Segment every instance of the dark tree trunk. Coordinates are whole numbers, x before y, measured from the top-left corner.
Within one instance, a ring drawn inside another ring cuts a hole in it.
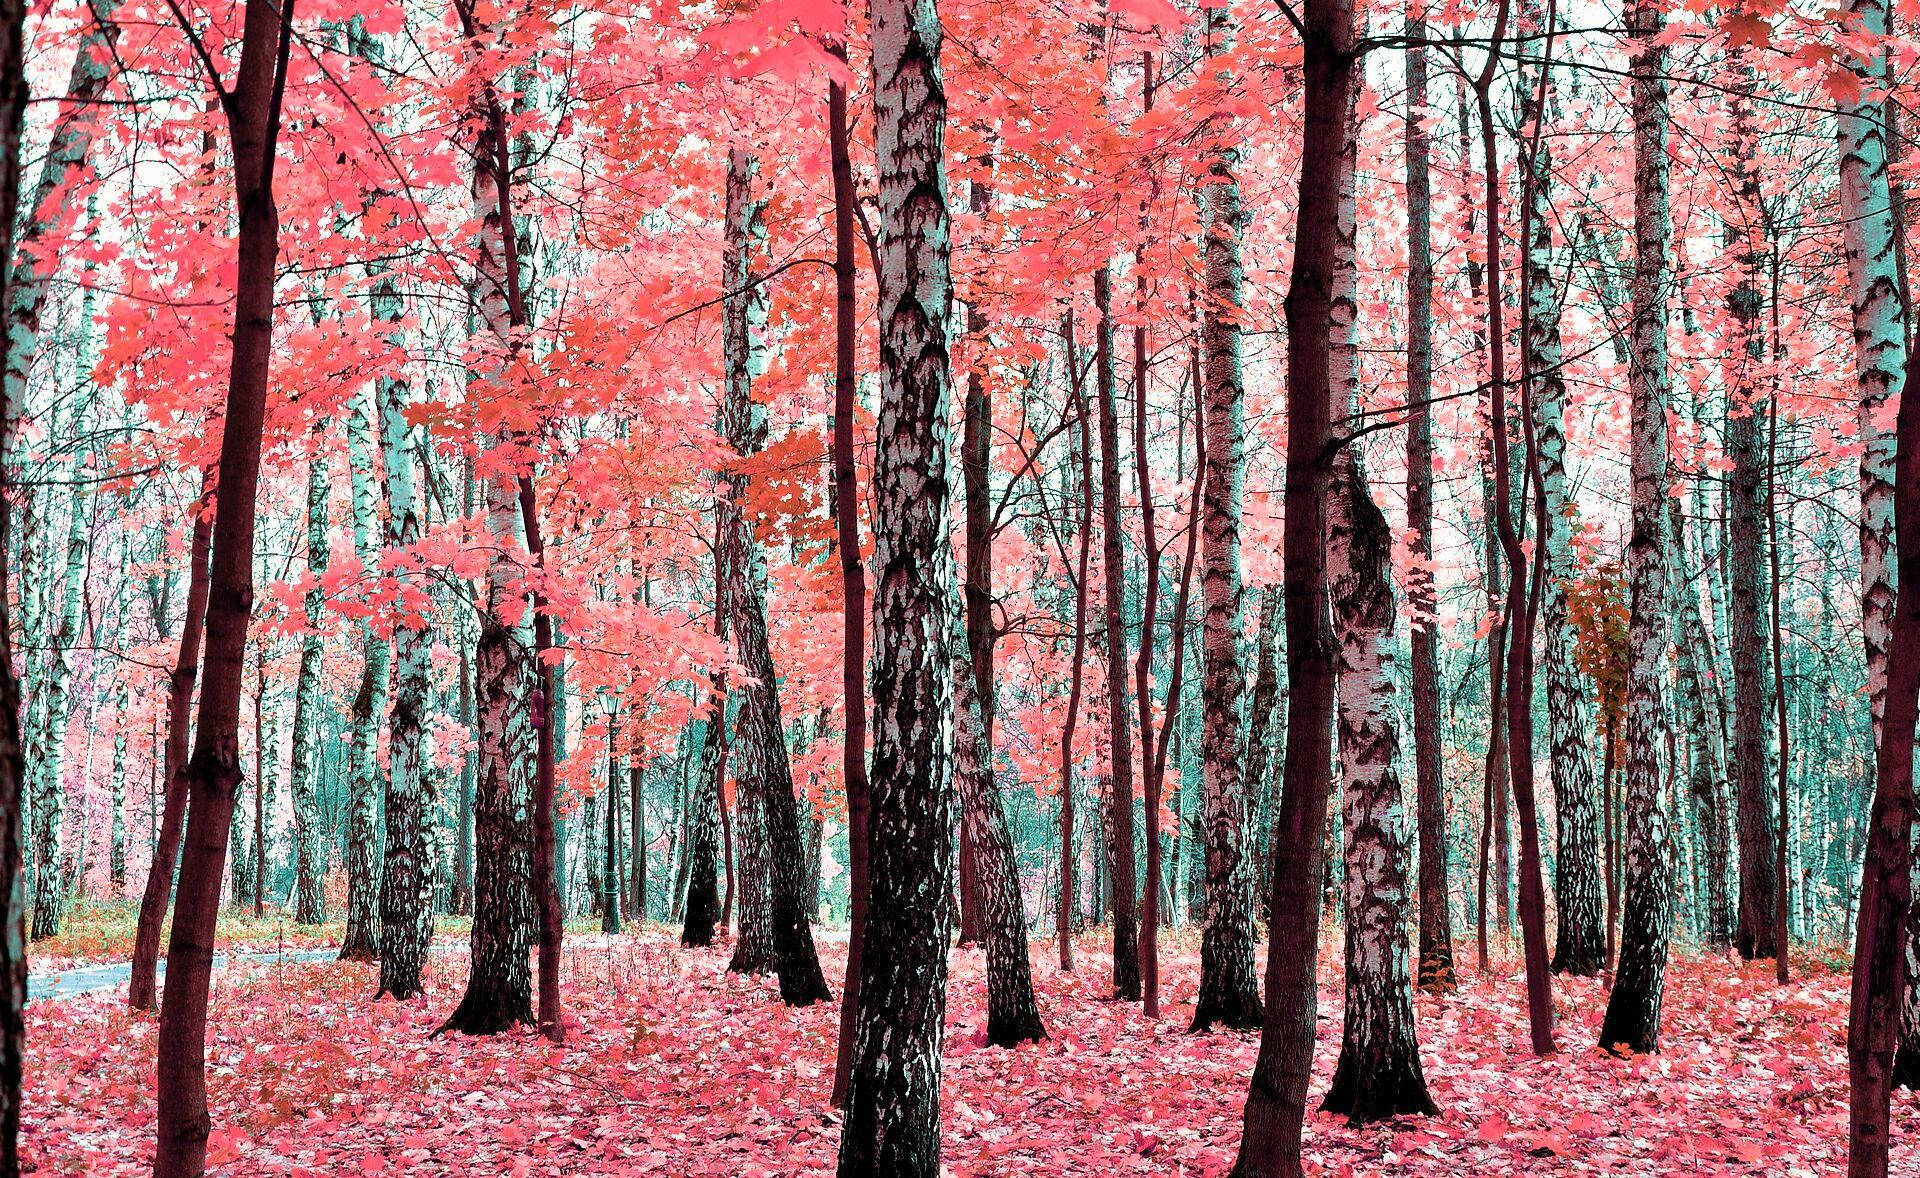
[[[1626,715],[1625,812],[1625,891],[1618,966],[1599,1040],[1604,1050],[1621,1045],[1639,1054],[1657,1049],[1668,946],[1675,905],[1675,883],[1669,832],[1662,799],[1661,745],[1668,725],[1663,700],[1667,536],[1664,505],[1668,495],[1666,301],[1669,295],[1668,112],[1660,11],[1643,0],[1636,0],[1628,21],[1637,41],[1633,69],[1635,148],[1635,257],[1630,377],[1632,397],[1632,525],[1627,554],[1630,621]]]
[[[1419,562],[1431,560],[1433,524],[1432,357],[1431,140],[1420,118],[1407,119],[1405,141],[1409,261],[1407,323],[1408,388],[1407,511],[1416,571],[1407,590],[1415,613],[1410,626],[1411,713],[1416,781],[1420,911],[1417,984],[1429,992],[1448,993],[1455,987],[1448,877],[1447,820],[1441,750],[1440,682],[1437,647],[1437,598],[1432,571]],[[1427,88],[1424,6],[1417,2],[1408,5],[1406,77],[1408,109],[1425,108]]]
[[[213,534],[211,494],[212,478],[205,478],[201,497],[196,503],[189,551],[188,590],[176,664],[169,676],[167,736],[164,748],[166,792],[160,823],[139,912],[129,986],[129,1006],[140,1011],[157,1009],[157,960],[162,926],[165,920],[188,802],[188,783],[185,773],[191,732],[190,723],[194,686],[198,675],[209,588],[208,564]]]
[[[1143,257],[1136,251],[1135,310],[1140,319],[1133,329],[1134,449],[1136,476],[1141,500],[1144,577],[1141,631],[1135,663],[1135,694],[1139,713],[1145,837],[1145,874],[1141,895],[1139,959],[1144,1014],[1151,1019],[1160,1014],[1158,931],[1162,916],[1162,837],[1160,818],[1163,777],[1154,767],[1166,725],[1156,735],[1152,714],[1152,660],[1157,628],[1160,551],[1147,450],[1149,369],[1147,330],[1147,272]],[[1155,89],[1153,56],[1143,55],[1143,110],[1152,111]],[[1141,202],[1142,234],[1149,228],[1147,194]]]
[[[459,795],[457,804],[452,893],[449,902],[449,910],[456,915],[471,915],[473,906],[472,866],[473,844],[474,755],[469,751],[462,756],[459,778]],[[457,639],[459,647],[458,717],[468,731],[474,731],[475,721],[473,695],[472,658],[463,632]],[[470,493],[467,514],[471,514]]]
[[[726,494],[717,506],[726,589],[723,595],[736,656],[747,670],[738,722],[740,765],[738,773],[744,853],[741,933],[732,969],[757,973],[762,966],[779,975],[782,1000],[797,1007],[828,998],[801,893],[804,866],[776,673],[766,629],[764,559],[745,513],[746,476],[731,471],[724,476]],[[756,262],[765,244],[764,201],[752,192],[757,163],[745,150],[730,150],[727,180],[727,251],[724,287],[726,397],[722,419],[724,438],[743,459],[763,450],[768,430],[765,404],[752,399],[752,385],[764,366],[762,354],[768,299],[765,283],[755,283]]]
[[[1046,1037],[1032,987],[1024,911],[1012,841],[993,779],[973,665],[963,652],[954,659],[955,723],[955,781],[962,805],[964,828],[970,831],[980,877],[982,934],[987,960],[987,1040],[992,1045],[1009,1046]],[[955,650],[965,651],[964,635]]]
[[[621,763],[618,747],[619,732],[617,714],[609,715],[607,785],[605,801],[604,864],[601,873],[601,902],[602,932],[616,934],[621,931],[621,904],[620,837],[619,814],[622,794]]]
[[[712,713],[706,722],[700,765],[690,800],[690,866],[681,944],[687,947],[707,947],[713,945],[716,925],[722,921],[718,879],[720,783],[724,780],[726,755],[725,724],[726,703],[724,689],[716,689],[711,705]]]
[[[20,689],[14,667],[11,598],[10,515],[13,492],[9,470],[0,461],[0,976],[0,1156],[0,1178],[16,1178],[21,1169],[18,1148],[24,1056],[27,971],[23,812],[25,767],[19,727]],[[0,1],[0,308],[8,305],[21,167],[21,139],[24,113],[29,96],[24,65],[25,0]],[[15,405],[0,405],[0,456],[8,452]],[[0,372],[11,372],[11,339],[0,339]]]
[[[854,234],[856,196],[852,172],[846,87],[837,81],[829,84],[829,132],[834,201],[835,285],[835,393],[832,450],[837,553],[842,577],[842,680],[844,733],[841,765],[848,812],[849,937],[832,1103],[844,1109],[850,1074],[868,890],[868,826],[869,792],[866,762],[866,577],[859,534],[859,500],[854,430],[857,383],[855,347],[857,339]],[[844,60],[846,47],[841,43],[831,50]]]
[[[1331,362],[1330,334],[1339,198],[1355,68],[1352,0],[1305,0],[1304,105],[1297,227],[1291,284],[1286,299],[1288,385],[1296,393],[1288,415],[1283,552],[1289,687],[1288,731],[1283,796],[1275,833],[1271,911],[1289,918],[1275,923],[1269,940],[1264,1027],[1245,1108],[1243,1137],[1233,1172],[1239,1175],[1301,1175],[1300,1143],[1317,1021],[1316,979],[1324,834],[1332,749],[1335,649],[1327,607],[1327,567]]]
[[[870,9],[878,192],[878,321],[882,363],[874,461],[875,563],[870,885],[852,1068],[838,1164],[843,1178],[880,1174],[932,1178],[939,1172],[941,1043],[946,997],[949,913],[937,899],[950,891],[951,772],[946,727],[950,723],[948,486],[946,470],[951,360],[948,339],[952,297],[943,159],[946,106],[939,65],[941,32],[935,0],[875,0]]]
[[[1759,269],[1767,253],[1756,158],[1744,153],[1734,160],[1742,224],[1736,228],[1741,282],[1728,296],[1728,309],[1737,326],[1738,346],[1733,358],[1724,441],[1732,464],[1727,493],[1730,652],[1734,695],[1732,745],[1729,768],[1735,802],[1739,869],[1739,906],[1735,945],[1743,958],[1772,957],[1779,952],[1775,931],[1778,889],[1773,792],[1766,745],[1770,700],[1765,659],[1767,644],[1766,617],[1761,598],[1764,561],[1761,528],[1768,507],[1762,485],[1768,471],[1759,438],[1758,381],[1765,354]],[[1733,108],[1736,141],[1758,147],[1750,96],[1742,91]]]
[[[253,547],[263,422],[268,397],[279,224],[273,189],[274,164],[291,37],[292,1],[247,0],[237,74],[222,100],[231,143],[238,230],[232,352],[217,481],[217,503],[209,571],[204,677],[193,753],[184,771],[193,819],[183,852],[178,900],[169,943],[169,980],[164,992],[158,1030],[156,1178],[192,1178],[203,1173],[210,1129],[204,1068],[207,1012],[215,934],[235,792],[241,779],[238,726],[247,634],[253,602]]]
[[[1111,763],[1107,837],[1107,894],[1113,928],[1112,975],[1115,997],[1127,1000],[1140,999],[1136,864],[1133,826],[1134,772],[1124,609],[1124,564],[1120,514],[1119,434],[1109,267],[1103,264],[1094,274],[1094,298],[1099,317],[1096,327],[1096,402],[1100,450],[1105,636],[1108,735]]]

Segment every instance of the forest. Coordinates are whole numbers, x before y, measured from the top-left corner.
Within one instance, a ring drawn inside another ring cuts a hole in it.
[[[1901,396],[1920,345],[1904,194],[1920,10],[1912,0],[1400,0],[0,0],[0,1174],[965,1175],[1920,1174],[1920,909],[1913,848],[1920,689],[1920,399]]]

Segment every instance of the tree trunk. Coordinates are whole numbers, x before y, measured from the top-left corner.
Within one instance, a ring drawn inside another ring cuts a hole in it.
[[[386,836],[380,892],[380,992],[403,1000],[422,993],[422,975],[432,935],[432,854],[427,827],[436,805],[430,780],[427,717],[432,633],[429,627],[431,597],[423,586],[406,577],[400,585],[401,598],[392,636],[393,673],[388,766],[384,803]],[[402,554],[420,541],[423,525],[415,459],[419,432],[406,420],[412,393],[406,380],[386,375],[375,382],[387,505],[385,541],[388,550]],[[374,320],[392,325],[387,341],[397,350],[405,344],[397,325],[405,309],[392,276],[383,274],[376,279],[371,308]]]
[[[966,634],[956,635],[954,671],[955,712],[955,782],[962,806],[962,821],[971,834],[980,881],[982,933],[987,959],[987,1042],[1001,1047],[1046,1037],[1033,992],[1024,911],[1012,841],[994,781],[983,724],[977,677],[967,652]]]
[[[1905,985],[1905,948],[1912,890],[1910,837],[1914,805],[1912,763],[1916,677],[1920,677],[1920,529],[1920,470],[1920,406],[1899,395],[1906,379],[1908,315],[1899,268],[1901,252],[1888,178],[1888,112],[1877,94],[1887,84],[1888,64],[1877,48],[1874,59],[1851,63],[1871,97],[1855,103],[1839,118],[1840,202],[1859,388],[1862,606],[1868,689],[1875,734],[1876,782],[1859,896],[1848,1046],[1850,1090],[1850,1173],[1857,1176],[1887,1173],[1889,1100]],[[1885,0],[1852,0],[1850,25],[1866,38],[1885,38],[1890,28]],[[1901,566],[1898,598],[1888,563],[1896,522],[1896,462]],[[1896,441],[1880,424],[1888,403],[1900,401]],[[1904,640],[1892,643],[1896,626]]]
[[[1707,649],[1706,627],[1701,623],[1699,598],[1687,576],[1686,523],[1680,512],[1680,499],[1667,499],[1668,527],[1673,537],[1672,576],[1673,585],[1674,703],[1686,741],[1687,792],[1692,796],[1700,847],[1699,858],[1703,876],[1700,900],[1706,911],[1706,942],[1709,948],[1722,953],[1733,943],[1733,902],[1727,891],[1727,798],[1715,729],[1707,715],[1706,690],[1700,665],[1701,652]]]
[[[12,604],[8,582],[13,574],[9,532],[13,491],[11,470],[0,460],[0,976],[0,1073],[0,1178],[16,1178],[21,1169],[18,1149],[24,1057],[27,972],[23,813],[26,771],[19,728],[20,688],[14,665]],[[11,306],[12,273],[6,262],[12,258],[19,193],[23,116],[29,97],[24,64],[25,0],[5,0],[0,3],[0,306]],[[19,407],[9,382],[0,396],[0,457],[8,452]],[[12,337],[0,335],[0,372],[12,372]]]
[[[1530,209],[1528,240],[1524,243],[1528,290],[1523,366],[1531,383],[1545,525],[1541,546],[1541,601],[1551,774],[1556,820],[1554,895],[1557,924],[1552,971],[1590,977],[1605,968],[1597,789],[1590,753],[1592,723],[1576,663],[1565,588],[1574,571],[1572,532],[1578,509],[1567,482],[1565,425],[1567,387],[1563,372],[1560,289],[1551,241],[1555,214],[1552,186],[1553,163],[1549,141],[1542,135],[1528,143]],[[1552,107],[1551,68],[1544,68],[1539,90],[1529,92],[1522,127],[1535,126]],[[1529,4],[1529,29],[1537,32],[1538,18]]]
[[[1329,396],[1300,397],[1288,413],[1283,548],[1289,691],[1288,730],[1283,797],[1275,834],[1271,911],[1290,915],[1274,926],[1268,945],[1265,1021],[1244,1115],[1244,1134],[1233,1172],[1241,1176],[1301,1174],[1300,1141],[1317,1021],[1316,981],[1324,831],[1332,750],[1335,648],[1326,606],[1330,427]],[[1297,227],[1291,284],[1286,299],[1288,387],[1300,390],[1332,389],[1330,337],[1342,168],[1355,75],[1355,18],[1351,0],[1305,0],[1304,107]]]
[[[1113,929],[1112,961],[1114,997],[1126,1000],[1140,999],[1136,866],[1133,823],[1134,773],[1124,610],[1124,567],[1120,512],[1119,433],[1110,292],[1111,268],[1104,264],[1094,273],[1094,296],[1098,319],[1096,327],[1096,402],[1101,468],[1102,559],[1109,752],[1111,756],[1107,814],[1107,894]]]
[[[737,772],[746,862],[755,865],[743,874],[741,935],[732,969],[754,972],[763,964],[779,975],[782,998],[789,1005],[802,1006],[828,998],[801,893],[804,866],[776,673],[767,636],[764,558],[744,512],[748,477],[735,469],[725,475],[726,494],[717,505],[721,531],[721,562],[728,582],[724,595],[737,658],[748,671],[738,722],[740,768]],[[752,191],[757,162],[743,149],[729,151],[726,197],[725,338],[726,399],[722,419],[724,437],[743,460],[763,450],[768,430],[765,403],[752,399],[752,383],[763,372],[768,291],[755,277],[765,249],[764,199]],[[765,958],[754,941],[765,931]]]
[[[686,947],[707,947],[713,945],[716,924],[723,922],[719,894],[719,817],[721,786],[725,776],[727,751],[725,738],[726,698],[724,687],[717,686],[711,704],[711,713],[705,724],[700,767],[690,800],[691,841],[689,878],[681,943]]]
[[[512,469],[490,468],[482,486],[485,526],[492,543],[475,655],[475,693],[479,716],[476,750],[478,774],[474,803],[473,919],[470,934],[470,969],[464,998],[440,1029],[489,1035],[534,1021],[529,954],[535,928],[532,811],[537,770],[533,709],[536,687],[532,637],[521,604],[525,599],[521,561],[527,548],[517,480]],[[469,110],[481,148],[477,151],[471,191],[478,226],[474,299],[484,328],[503,338],[511,329],[509,212],[501,198],[498,152],[488,148],[490,111]],[[456,0],[457,13],[470,25],[472,11]],[[485,379],[482,373],[470,372],[469,384]],[[509,610],[521,619],[509,627]],[[475,107],[494,105],[482,98]]]
[[[247,632],[253,600],[253,549],[262,431],[269,386],[278,223],[273,190],[273,168],[291,37],[292,1],[247,0],[236,76],[223,99],[232,152],[238,231],[231,366],[217,479],[218,496],[210,561],[204,678],[193,754],[183,772],[194,818],[183,853],[178,900],[169,943],[169,974],[158,1026],[156,1178],[189,1178],[203,1173],[210,1129],[204,1068],[207,1003],[231,812],[240,775],[238,725]]]
[[[1627,554],[1629,626],[1625,777],[1625,890],[1618,966],[1600,1036],[1602,1049],[1625,1048],[1642,1054],[1657,1049],[1667,954],[1675,903],[1675,883],[1669,832],[1662,797],[1661,753],[1667,728],[1662,692],[1665,641],[1668,469],[1666,300],[1669,294],[1668,112],[1661,11],[1642,0],[1636,0],[1628,22],[1637,41],[1632,69],[1635,158],[1635,252],[1630,365],[1632,444],[1632,522]]]
[[[1441,756],[1442,727],[1437,626],[1437,595],[1431,562],[1433,551],[1432,326],[1431,139],[1420,117],[1407,118],[1404,133],[1408,227],[1407,360],[1408,370],[1407,509],[1414,571],[1407,584],[1410,601],[1411,710],[1418,814],[1420,907],[1418,985],[1425,991],[1445,994],[1455,989],[1450,903],[1445,786]],[[1416,1],[1407,8],[1406,88],[1409,111],[1424,111],[1427,100],[1426,26],[1423,6]]]
[[[1245,858],[1244,745],[1240,722],[1244,686],[1240,648],[1243,602],[1239,528],[1243,506],[1245,409],[1240,336],[1245,305],[1240,243],[1246,222],[1237,176],[1239,150],[1228,142],[1211,151],[1203,192],[1207,224],[1203,253],[1207,292],[1203,322],[1207,435],[1203,497],[1198,525],[1202,530],[1202,765],[1207,899],[1200,982],[1192,1028],[1260,1026],[1263,1008],[1253,966],[1252,887]],[[1232,45],[1235,31],[1231,9],[1225,6],[1209,9],[1210,44],[1222,50]]]
[[[188,802],[188,781],[185,774],[191,732],[190,719],[208,604],[213,521],[211,511],[213,478],[203,475],[202,492],[194,507],[188,558],[188,587],[177,658],[169,677],[168,706],[168,731],[164,748],[165,797],[139,913],[129,983],[128,1005],[135,1010],[157,1009],[157,963],[162,925],[166,917]]]
[[[947,651],[950,572],[946,459],[950,374],[949,329],[952,295],[943,158],[946,105],[939,67],[941,33],[935,0],[874,0],[871,11],[878,202],[878,322],[882,363],[874,461],[875,561],[870,893],[847,1107],[839,1155],[843,1178],[876,1173],[931,1178],[939,1172],[940,1053],[946,994],[949,912],[937,898],[950,890],[951,771],[945,729],[951,718],[951,671]]]
[[[340,952],[340,960],[382,961],[382,992],[388,992],[382,932],[385,851],[382,844],[382,789],[378,756],[379,733],[385,713],[391,664],[391,648],[363,619],[356,626],[356,640],[364,654],[360,684],[352,703],[348,769],[349,810],[346,854],[347,898],[346,927]],[[365,392],[356,390],[350,399],[346,429],[349,453],[352,533],[355,554],[367,570],[377,569],[379,561],[377,486],[372,465],[376,431],[373,404]],[[419,985],[398,973],[393,980],[400,987],[397,997],[412,997]],[[400,816],[402,826],[410,819]]]
[[[868,821],[869,791],[866,761],[866,576],[859,532],[860,503],[854,433],[857,323],[854,225],[857,197],[853,182],[846,86],[835,80],[829,85],[829,134],[834,206],[835,370],[832,452],[836,546],[842,581],[842,666],[843,722],[842,773],[848,813],[849,940],[841,1007],[832,1104],[845,1108],[850,1074],[868,889]],[[830,50],[845,60],[844,41]]]
[[[1768,623],[1762,600],[1763,557],[1762,522],[1771,514],[1763,488],[1768,466],[1760,448],[1759,382],[1766,357],[1759,270],[1768,253],[1768,231],[1760,195],[1758,132],[1752,105],[1753,69],[1744,49],[1735,55],[1742,83],[1732,97],[1732,114],[1736,151],[1732,161],[1739,219],[1728,230],[1741,280],[1726,300],[1739,337],[1728,362],[1728,403],[1724,437],[1732,467],[1727,492],[1730,651],[1734,697],[1730,778],[1736,806],[1740,897],[1736,947],[1746,959],[1779,954],[1775,928],[1781,879],[1778,873],[1774,791],[1768,764],[1767,735],[1771,698],[1765,659]]]
[[[1361,407],[1355,197],[1358,121],[1353,120],[1343,156],[1331,307],[1329,416],[1340,443],[1328,507],[1328,577],[1338,655],[1338,728],[1343,797],[1345,949],[1345,1002],[1341,1051],[1323,1106],[1357,1124],[1436,1110],[1426,1088],[1415,1031],[1407,933],[1409,832],[1398,771],[1399,725],[1394,699],[1395,606],[1391,588],[1392,536],[1386,521],[1373,499],[1349,421]]]
[[[1093,503],[1090,428],[1079,361],[1075,354],[1071,311],[1063,319],[1064,354],[1071,384],[1072,410],[1077,426],[1081,508],[1075,598],[1069,694],[1062,732],[1059,794],[1060,816],[1060,877],[1056,929],[1060,969],[1072,971],[1072,937],[1076,903],[1076,848],[1073,767],[1073,750],[1084,684],[1084,660],[1087,632],[1087,602]]]

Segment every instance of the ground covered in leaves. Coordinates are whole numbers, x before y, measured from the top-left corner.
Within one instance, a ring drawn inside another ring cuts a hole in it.
[[[210,1059],[215,1171],[230,1174],[811,1174],[831,1171],[839,1124],[828,1103],[838,1006],[785,1009],[771,981],[728,975],[726,949],[682,951],[664,930],[573,940],[565,963],[569,1040],[558,1048],[525,1033],[482,1039],[431,1036],[462,990],[464,953],[434,955],[427,1002],[373,1001],[374,973],[366,967],[328,962],[236,967],[216,977]],[[1662,1053],[1621,1061],[1592,1049],[1605,998],[1598,980],[1556,979],[1560,1053],[1542,1060],[1529,1053],[1518,966],[1501,964],[1482,978],[1463,957],[1464,986],[1451,998],[1418,997],[1423,1060],[1439,1113],[1355,1129],[1322,1114],[1308,1120],[1310,1162],[1325,1174],[1836,1174],[1844,1164],[1846,976],[1827,966],[1778,989],[1768,967],[1679,957],[1671,970]],[[1072,975],[1052,965],[1051,944],[1035,944],[1035,974],[1050,1038],[1013,1051],[984,1047],[983,957],[976,949],[955,951],[945,1078],[945,1159],[953,1174],[1218,1174],[1231,1162],[1256,1034],[1186,1034],[1198,974],[1195,944],[1177,935],[1165,946],[1165,1017],[1148,1023],[1137,1005],[1105,1001],[1108,961],[1089,940]],[[31,1006],[25,1137],[28,1165],[50,1174],[144,1173],[151,1161],[155,1024],[106,993]],[[1333,1069],[1340,1029],[1337,961],[1324,968],[1314,1100]],[[1909,1093],[1896,1098],[1896,1128],[1898,1171],[1920,1174],[1920,1116]],[[840,977],[845,946],[823,941],[829,977]]]

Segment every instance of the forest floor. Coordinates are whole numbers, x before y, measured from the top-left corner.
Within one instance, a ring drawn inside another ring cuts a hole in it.
[[[787,1010],[771,981],[727,974],[727,948],[683,952],[666,929],[636,935],[570,938],[565,974],[569,1040],[558,1048],[524,1032],[487,1039],[430,1037],[462,992],[465,952],[433,955],[426,1002],[375,1001],[371,967],[333,962],[232,966],[216,976],[209,1057],[214,1171],[227,1174],[708,1174],[741,1177],[831,1172],[839,1129],[829,1104],[838,1004]],[[1670,968],[1662,1052],[1621,1061],[1593,1049],[1605,994],[1598,979],[1555,979],[1561,1053],[1542,1059],[1529,1052],[1518,963],[1504,957],[1482,978],[1462,949],[1463,987],[1449,998],[1417,997],[1425,1073],[1440,1113],[1360,1128],[1314,1113],[1306,1131],[1310,1164],[1323,1174],[1834,1174],[1842,1168],[1846,1135],[1844,1043],[1848,979],[1830,963],[1799,962],[1793,984],[1775,987],[1769,967],[1678,955]],[[1107,1001],[1109,959],[1089,937],[1070,976],[1053,966],[1051,942],[1034,944],[1035,977],[1050,1038],[1012,1051],[984,1046],[983,954],[954,952],[944,1090],[945,1162],[952,1174],[1218,1174],[1232,1161],[1257,1033],[1186,1034],[1197,982],[1197,943],[1183,931],[1163,940],[1163,1018],[1148,1023],[1136,1005]],[[51,1174],[145,1173],[153,1141],[154,1020],[128,1013],[118,995],[98,994],[31,1005],[24,1147],[29,1166]],[[1339,1048],[1338,953],[1324,965],[1313,1102],[1324,1089]],[[1896,1099],[1896,1172],[1919,1173],[1920,1106],[1905,1092]],[[841,977],[845,946],[822,938],[828,977]]]

